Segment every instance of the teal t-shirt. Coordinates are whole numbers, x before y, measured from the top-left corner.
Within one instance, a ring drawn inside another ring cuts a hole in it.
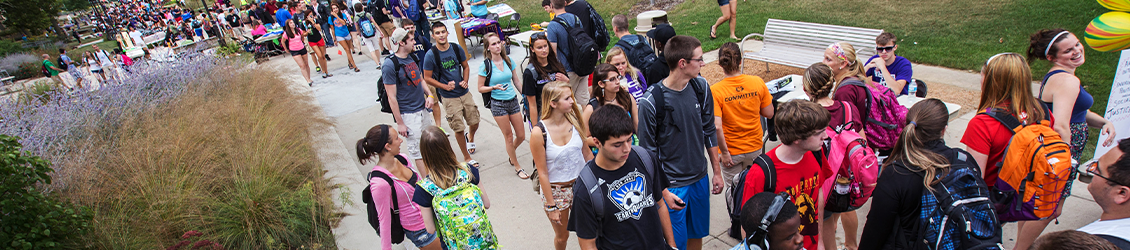
[[[504,85],[505,90],[491,90],[491,98],[497,100],[510,100],[515,99],[518,93],[513,81],[513,72],[511,67],[510,67],[504,63],[501,65],[492,65],[491,69],[492,71],[492,75],[489,82],[486,86]],[[488,64],[495,64],[491,61],[487,60],[480,66],[479,73],[480,76],[487,76],[486,68]]]

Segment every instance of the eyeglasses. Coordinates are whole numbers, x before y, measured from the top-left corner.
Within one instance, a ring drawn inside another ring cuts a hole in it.
[[[1089,184],[1092,182],[1094,176],[1097,176],[1108,181],[1121,186],[1126,186],[1130,187],[1130,185],[1126,185],[1119,182],[1111,179],[1098,173],[1099,170],[1098,165],[1098,159],[1093,159],[1089,161],[1079,165],[1076,167],[1076,171],[1079,175],[1078,177],[1081,182]]]
[[[887,52],[891,51],[896,47],[892,45],[893,46],[880,47],[876,47],[876,51],[879,52]]]
[[[624,78],[623,76],[619,76],[619,75],[615,77],[614,78],[602,80],[602,82],[618,82],[623,80]]]
[[[697,58],[686,59],[689,61],[693,61],[704,62],[704,58],[702,57],[698,58]]]

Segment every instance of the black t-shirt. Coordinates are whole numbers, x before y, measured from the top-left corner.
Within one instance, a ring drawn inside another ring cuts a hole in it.
[[[422,207],[432,207],[432,201],[434,196],[429,193],[418,185],[415,185],[415,188],[412,200],[418,205]],[[474,185],[478,185],[480,179],[478,167],[468,166],[469,171],[473,178],[472,177],[471,183]]]
[[[554,79],[556,78],[554,74],[559,73],[563,74],[566,72],[549,71],[546,76],[538,76],[539,80],[533,77],[538,73],[531,62],[526,68],[523,73],[523,95],[528,96],[534,96],[536,101],[536,107],[541,108],[542,96],[542,90],[546,84],[552,82],[551,78]]]
[[[574,14],[582,21],[582,27],[585,31],[587,35],[593,36],[594,32],[592,26],[593,28],[593,21],[590,17],[590,13],[588,8],[589,4],[584,0],[577,0],[572,4],[566,5],[564,9],[568,13]]]
[[[596,239],[597,249],[667,249],[658,212],[662,201],[662,193],[668,183],[665,175],[657,168],[645,169],[637,153],[633,149],[625,165],[614,171],[607,171],[595,165],[595,161],[589,161],[584,168],[592,169],[594,176],[600,180],[600,189],[604,210],[602,218],[596,218],[588,191],[578,187],[574,189],[574,203],[569,220],[568,229],[576,232],[579,238]],[[598,227],[603,234],[597,236]],[[658,162],[657,158],[652,162]]]
[[[918,224],[920,223],[921,204],[925,189],[923,182],[924,177],[903,164],[894,164],[883,168],[872,196],[871,206],[860,242],[860,249],[910,249],[909,243],[919,238]],[[943,140],[936,140],[925,143],[926,148],[933,152],[945,155],[950,154],[952,149],[946,146]]]
[[[392,21],[388,15],[384,14],[383,9],[387,8],[383,0],[375,0],[370,3],[370,7],[366,9],[370,11],[373,16],[375,20],[374,20],[377,24],[381,24]]]
[[[657,58],[655,62],[647,69],[645,69],[645,78],[648,82],[648,86],[650,86],[658,83],[667,77],[670,73],[670,69],[663,54],[660,54]]]

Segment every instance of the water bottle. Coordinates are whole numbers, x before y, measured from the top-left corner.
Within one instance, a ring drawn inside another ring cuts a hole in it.
[[[917,85],[916,80],[912,79],[911,79],[910,83],[909,81],[908,93],[910,97],[917,97],[917,94],[916,94],[918,86]]]
[[[834,188],[835,192],[842,195],[847,194],[851,191],[850,179],[847,179],[849,178],[838,175],[836,177]]]

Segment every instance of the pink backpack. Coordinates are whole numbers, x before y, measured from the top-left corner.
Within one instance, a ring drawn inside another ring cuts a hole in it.
[[[856,79],[852,79],[842,82],[840,86],[850,85],[859,86],[869,90],[867,93],[867,107],[858,107],[864,115],[863,119],[865,124],[864,128],[867,135],[867,141],[872,148],[883,150],[891,150],[899,137],[905,124],[905,116],[909,110],[897,102],[897,95],[887,87],[881,86],[870,87]]]
[[[834,128],[830,127],[826,128],[826,132],[829,137],[827,160],[828,165],[833,172],[833,178],[829,178],[824,182],[822,192],[828,197],[825,208],[828,212],[845,212],[855,210],[867,202],[875,188],[880,170],[877,157],[872,149],[867,146],[867,142],[856,132],[848,128],[858,125],[851,122],[852,115],[850,111],[849,103],[844,102],[845,123]]]

